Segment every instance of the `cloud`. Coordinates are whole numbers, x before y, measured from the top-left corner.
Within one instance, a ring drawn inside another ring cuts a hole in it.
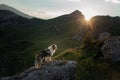
[[[107,2],[118,3],[120,3],[120,0],[104,0]]]
[[[19,10],[22,11],[27,14],[31,16],[43,19],[50,19],[61,15],[68,14],[66,12],[60,11],[46,11],[34,10],[24,9]]]
[[[80,2],[82,0],[68,0],[66,1],[73,2]]]

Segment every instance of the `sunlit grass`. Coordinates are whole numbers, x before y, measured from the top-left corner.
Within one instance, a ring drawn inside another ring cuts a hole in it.
[[[63,59],[61,60],[73,60],[77,62],[77,80],[120,80],[120,71],[119,66],[120,68],[120,63],[108,63],[96,56],[100,53],[101,55],[101,52],[99,46],[95,46],[95,43],[90,43],[92,44],[87,43],[83,43],[87,45],[86,47],[82,48],[80,47],[82,46],[75,48],[70,48],[64,51],[57,55],[58,56],[53,57],[53,59],[57,60],[61,59],[59,60]],[[94,41],[97,42],[99,41]]]

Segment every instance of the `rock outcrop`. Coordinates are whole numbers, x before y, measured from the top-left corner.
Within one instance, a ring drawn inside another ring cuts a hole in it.
[[[101,48],[102,52],[104,56],[104,59],[112,60],[113,62],[120,61],[120,36],[116,37],[111,38],[104,42],[103,46]]]
[[[6,77],[0,78],[0,80],[77,80],[75,79],[76,77],[76,62],[72,61],[65,61],[59,60],[61,61],[54,61],[44,64],[40,69],[36,69],[33,67],[32,67],[29,69],[20,74],[10,77]]]
[[[98,39],[99,40],[104,40],[110,38],[111,38],[111,33],[107,32],[103,32],[105,33],[101,33]]]

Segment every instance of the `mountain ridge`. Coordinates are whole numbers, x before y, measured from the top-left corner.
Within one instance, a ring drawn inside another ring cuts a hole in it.
[[[21,16],[29,19],[34,18],[30,16],[14,8],[10,6],[4,4],[0,4],[0,10],[8,10],[13,12]]]
[[[74,48],[80,44],[81,44],[82,41],[84,41],[84,37],[91,31],[92,33],[92,37],[96,36],[103,32],[109,32],[114,35],[120,35],[119,30],[120,32],[120,17],[113,17],[107,16],[97,17],[93,17],[90,21],[90,23],[88,27],[88,23],[85,19],[84,16],[81,12],[77,10],[69,14],[63,15],[52,19],[46,20],[44,20],[36,18],[28,19],[29,18],[24,18],[10,11],[5,10],[1,10],[3,11],[0,11],[0,51],[0,75],[3,76],[7,75],[12,75],[22,71],[27,68],[33,65],[34,58],[35,54],[44,49],[49,45],[53,44],[53,43],[58,45],[58,49],[55,55],[56,55],[65,50],[69,48]],[[92,32],[89,28],[92,28],[93,30]],[[111,23],[112,21],[112,25]],[[3,24],[4,22],[4,26]]]

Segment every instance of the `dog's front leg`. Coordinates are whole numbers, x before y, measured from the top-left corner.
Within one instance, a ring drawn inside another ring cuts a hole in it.
[[[45,57],[42,57],[41,60],[41,64],[45,61]]]
[[[49,61],[52,61],[51,56],[49,57]]]
[[[45,62],[50,62],[51,61],[51,57],[49,56],[47,57],[45,57]]]

